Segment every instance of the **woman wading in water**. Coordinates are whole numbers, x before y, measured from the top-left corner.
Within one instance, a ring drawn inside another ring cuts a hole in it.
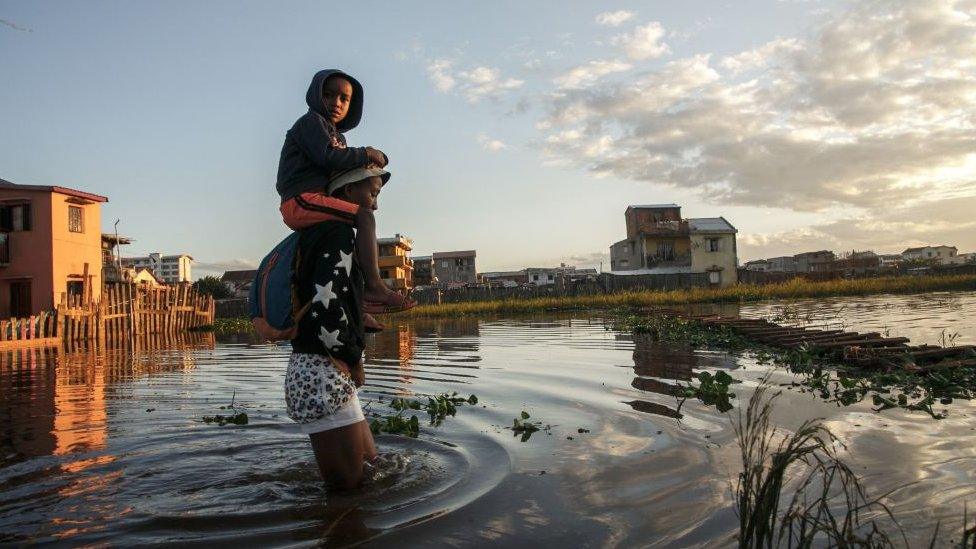
[[[301,230],[294,274],[294,289],[298,303],[311,303],[310,307],[298,322],[297,336],[291,341],[293,350],[286,373],[285,391],[288,414],[309,437],[322,477],[331,488],[348,489],[357,487],[379,461],[373,438],[358,398],[357,390],[365,381],[362,357],[365,348],[362,303],[364,276],[355,257],[356,235],[352,225],[336,221],[326,221]],[[353,169],[336,175],[329,181],[328,194],[372,210],[377,210],[377,197],[391,174],[381,168],[369,167]]]

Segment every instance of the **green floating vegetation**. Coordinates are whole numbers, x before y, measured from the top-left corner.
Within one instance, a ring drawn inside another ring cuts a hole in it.
[[[426,400],[397,398],[391,400],[390,407],[398,413],[390,415],[376,415],[370,422],[371,431],[375,434],[385,433],[402,435],[414,438],[420,435],[420,419],[415,415],[405,416],[408,410],[424,411],[428,413],[430,426],[440,426],[445,418],[455,416],[457,412],[457,407],[465,404],[472,405],[479,403],[476,394],[465,398],[454,392],[449,394],[445,393],[433,396],[427,396]]]
[[[541,430],[551,434],[552,425],[544,425],[539,421],[529,421],[531,417],[529,413],[523,410],[519,417],[514,418],[512,428],[513,436],[520,436],[520,442],[527,442],[533,434]],[[580,434],[585,431],[579,430]]]
[[[881,294],[905,294],[957,290],[976,290],[976,275],[931,275],[814,281],[798,278],[782,283],[765,285],[741,284],[724,287],[700,287],[668,291],[650,290],[579,296],[549,297],[454,303],[419,306],[406,312],[405,316],[428,317],[519,314],[563,310],[606,310],[672,306],[699,303],[738,303],[770,300]]]
[[[219,414],[212,416],[203,416],[203,422],[209,424],[215,423],[220,426],[223,426],[228,424],[243,425],[247,425],[249,420],[247,414],[244,412],[239,412],[232,415],[227,415],[227,416]]]
[[[733,406],[730,401],[737,396],[729,390],[729,386],[736,383],[741,383],[741,380],[735,379],[726,372],[720,370],[713,375],[706,371],[698,373],[697,378],[700,384],[696,387],[690,384],[677,389],[679,398],[697,398],[704,404],[708,406],[714,406],[722,413],[732,410]]]
[[[771,347],[751,340],[727,326],[706,325],[699,322],[668,315],[642,318],[631,316],[620,319],[618,327],[631,330],[634,334],[646,334],[660,341],[689,344],[693,348],[719,349],[746,354],[760,363],[782,367],[798,377],[792,386],[798,390],[815,394],[828,401],[847,406],[869,399],[876,411],[899,408],[911,411],[922,411],[937,419],[945,418],[949,411],[934,409],[937,404],[948,405],[955,399],[971,400],[976,397],[976,368],[970,366],[942,367],[935,366],[923,371],[914,371],[900,368],[890,369],[861,368],[836,361],[830,354],[805,346],[789,349]],[[705,402],[707,397],[718,406],[721,388],[712,378],[708,396],[700,395],[697,388],[694,396]]]

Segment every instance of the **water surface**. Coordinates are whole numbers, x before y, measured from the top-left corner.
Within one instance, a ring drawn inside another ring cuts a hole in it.
[[[389,397],[454,392],[478,395],[479,404],[465,407],[438,427],[423,426],[420,439],[384,435],[377,440],[382,450],[401,452],[410,460],[405,472],[354,495],[329,494],[322,488],[308,443],[284,414],[282,386],[288,348],[200,336],[118,350],[6,354],[0,364],[0,542],[34,541],[60,544],[215,543],[268,544],[471,545],[534,543],[573,546],[720,546],[733,544],[737,525],[728,484],[738,471],[738,454],[728,416],[691,399],[682,403],[670,394],[672,386],[689,381],[697,371],[724,369],[745,382],[735,390],[743,402],[768,369],[748,357],[668,346],[617,332],[605,318],[576,315],[517,319],[456,319],[403,321],[370,341],[363,399],[372,411],[387,413]],[[823,417],[848,446],[847,458],[875,494],[902,486],[888,501],[912,542],[926,542],[938,520],[951,530],[961,521],[963,505],[976,503],[976,423],[971,402],[953,402],[944,421],[901,409],[875,413],[867,402],[843,408],[810,394],[786,390],[777,402],[775,422],[788,430],[809,417]],[[976,334],[976,293],[836,299],[743,307],[742,314],[777,316],[787,323],[819,325],[826,323],[911,337],[916,343],[974,343]],[[522,410],[549,427],[523,442],[507,428]],[[204,424],[202,416],[230,412],[230,403],[250,416],[246,426]],[[773,381],[785,383],[793,378],[779,371]]]

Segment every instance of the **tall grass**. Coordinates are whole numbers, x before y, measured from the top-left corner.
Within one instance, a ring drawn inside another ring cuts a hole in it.
[[[789,299],[882,294],[904,294],[954,290],[976,290],[976,275],[951,275],[947,276],[886,277],[816,282],[798,278],[782,283],[765,285],[742,284],[720,288],[695,288],[667,291],[635,291],[600,295],[512,299],[417,306],[405,315],[422,317],[509,314],[562,310],[600,310],[681,305],[700,303],[737,303],[779,299]]]
[[[806,420],[793,434],[781,433],[770,424],[770,415],[774,401],[779,393],[767,397],[768,387],[764,382],[756,389],[745,412],[740,409],[737,421],[732,421],[741,453],[742,469],[735,487],[736,511],[740,521],[739,546],[749,548],[794,547],[811,547],[816,540],[817,546],[838,547],[891,547],[893,542],[874,520],[862,521],[862,512],[872,509],[880,510],[897,526],[889,509],[878,498],[870,499],[856,475],[839,457],[837,451],[845,447],[819,419]],[[784,508],[782,499],[786,491],[787,473],[801,468],[798,486],[788,488],[793,494]]]

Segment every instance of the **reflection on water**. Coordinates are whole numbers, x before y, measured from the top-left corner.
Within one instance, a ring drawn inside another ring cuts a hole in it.
[[[379,436],[379,449],[407,455],[409,466],[394,477],[353,494],[325,494],[307,440],[284,415],[282,383],[289,348],[232,338],[217,342],[206,333],[176,340],[142,341],[131,347],[98,352],[86,348],[0,354],[0,542],[59,541],[69,544],[191,542],[251,545],[341,545],[375,540],[386,545],[466,545],[505,544],[532,539],[551,545],[715,546],[732,544],[737,526],[728,487],[739,459],[728,416],[691,399],[680,404],[672,392],[702,371],[727,370],[744,383],[735,386],[739,405],[768,370],[747,358],[668,345],[614,331],[605,319],[576,317],[493,319],[384,320],[390,329],[369,338],[366,387],[360,393],[370,412],[388,413],[386,395],[478,394],[479,405],[462,407],[440,427],[425,426],[419,439]],[[774,414],[777,424],[790,429],[809,417],[823,417],[848,446],[850,460],[875,494],[915,481],[911,488],[893,493],[890,504],[914,543],[926,542],[937,520],[949,531],[961,522],[963,503],[976,500],[976,429],[971,402],[953,402],[948,419],[937,421],[902,409],[876,414],[864,403],[844,408],[803,393],[785,391]],[[891,333],[929,341],[949,328],[970,342],[976,333],[976,293],[950,295],[865,298],[794,303],[788,307],[763,305],[742,306],[743,314],[775,314],[797,324],[834,322],[865,329],[889,325]],[[522,443],[506,429],[523,410],[552,428]],[[247,426],[207,426],[200,418],[226,410],[231,403],[251,418]],[[779,371],[773,381],[785,384],[793,378]],[[733,314],[738,306],[721,306],[722,314]]]

